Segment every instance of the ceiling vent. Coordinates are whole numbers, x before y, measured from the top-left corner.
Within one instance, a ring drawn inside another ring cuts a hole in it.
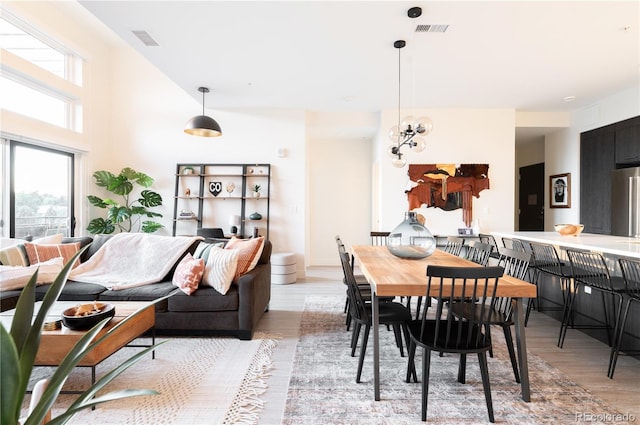
[[[423,24],[421,25],[417,25],[415,31],[416,32],[441,33],[442,33],[446,32],[449,26],[448,24]]]
[[[145,46],[150,47],[156,47],[160,45],[146,32],[147,31],[142,30],[133,30],[132,32]]]

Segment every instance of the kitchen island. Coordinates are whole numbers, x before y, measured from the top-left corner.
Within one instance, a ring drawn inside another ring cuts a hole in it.
[[[555,232],[491,232],[499,247],[503,246],[502,237],[519,239],[523,241],[534,242],[554,245],[561,259],[568,262],[564,249],[575,249],[596,251],[602,253],[612,276],[621,276],[619,265],[617,261],[618,258],[640,259],[640,239],[635,238],[584,233],[577,236],[563,236]],[[542,312],[559,320],[561,316],[562,299],[558,279],[543,274],[538,283],[538,293],[541,298]],[[577,299],[574,320],[577,325],[602,321],[604,317],[602,298],[586,293]],[[640,309],[631,307],[626,325],[623,349],[640,350]],[[607,335],[603,330],[582,330],[594,338],[607,343]],[[607,308],[611,323],[615,322],[612,305]],[[571,327],[564,345],[571,344]]]

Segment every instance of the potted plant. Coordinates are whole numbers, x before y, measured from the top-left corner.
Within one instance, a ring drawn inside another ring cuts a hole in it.
[[[108,198],[103,199],[97,196],[89,195],[88,200],[94,206],[107,210],[106,218],[95,218],[89,223],[87,230],[93,234],[111,234],[117,229],[122,232],[129,232],[136,229],[146,233],[152,233],[165,226],[152,220],[140,221],[142,217],[162,217],[162,215],[149,210],[149,208],[162,205],[162,197],[156,192],[146,189],[154,183],[154,179],[143,173],[128,167],[123,169],[117,176],[108,171],[96,171],[93,175],[97,187],[103,187],[108,191],[121,197],[121,202]],[[140,197],[134,200],[130,199],[130,195],[134,188],[134,183],[144,188],[140,193]]]
[[[261,191],[261,186],[258,184],[256,184],[252,186],[252,190],[253,194],[254,197],[258,198],[261,196],[260,189]]]
[[[40,397],[26,417],[20,418],[21,409],[40,343],[43,325],[49,309],[58,298],[66,281],[72,265],[84,250],[80,250],[65,266],[45,294],[41,306],[32,322],[36,302],[35,291],[38,271],[36,271],[22,291],[16,307],[10,331],[0,324],[0,355],[2,359],[2,373],[0,373],[0,423],[10,425],[40,425],[47,417],[69,374],[86,354],[112,335],[114,331],[122,326],[136,313],[119,323],[94,342],[92,341],[110,320],[105,319],[89,330],[71,350],[56,369]],[[109,401],[136,396],[158,394],[152,390],[128,390],[116,391],[94,398],[95,394],[121,373],[159,345],[158,343],[136,354],[105,375],[84,392],[61,414],[47,423],[51,425],[66,424],[78,411]]]

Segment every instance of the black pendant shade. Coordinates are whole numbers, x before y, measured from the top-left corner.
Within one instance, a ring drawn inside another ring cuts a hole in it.
[[[201,87],[197,90],[203,93],[203,113],[190,119],[185,126],[184,132],[191,135],[206,137],[217,137],[223,135],[219,124],[211,117],[204,115],[204,95],[209,92],[209,89],[205,87]]]

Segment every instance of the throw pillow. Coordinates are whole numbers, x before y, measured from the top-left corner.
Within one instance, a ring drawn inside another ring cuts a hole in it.
[[[173,276],[172,281],[173,285],[179,287],[182,291],[188,295],[191,295],[198,287],[201,281],[204,272],[205,266],[204,260],[200,258],[198,259],[195,258],[188,252],[179,263]]]
[[[262,253],[264,245],[264,236],[259,236],[261,237],[245,240],[232,237],[225,247],[225,249],[239,250],[238,265],[234,280],[243,274],[254,269]]]
[[[32,243],[43,244],[61,244],[64,235],[62,234],[54,234],[56,235],[51,235],[42,237],[31,241]]]
[[[211,286],[224,296],[227,293],[235,276],[238,265],[238,258],[239,252],[236,250],[228,250],[215,246],[211,246],[208,258],[206,263],[202,283],[205,285]]]
[[[36,265],[32,265],[27,267],[15,266],[0,266],[0,275],[3,277],[0,280],[0,291],[20,289],[24,287],[37,269],[38,271],[37,285],[53,282],[63,268],[63,259],[59,257],[41,263]]]
[[[25,267],[29,265],[29,261],[23,244],[19,244],[6,248],[0,250],[0,263],[7,266],[18,266]]]
[[[25,242],[24,245],[29,261],[31,265],[43,262],[50,259],[58,257],[62,257],[65,265],[80,249],[80,243],[62,244],[38,244]],[[80,262],[78,258],[73,266],[74,268],[80,264]]]
[[[207,263],[208,257],[212,246],[216,246],[222,248],[224,247],[224,242],[218,242],[212,243],[200,242],[195,251],[193,255],[194,258],[202,258],[205,264]]]

